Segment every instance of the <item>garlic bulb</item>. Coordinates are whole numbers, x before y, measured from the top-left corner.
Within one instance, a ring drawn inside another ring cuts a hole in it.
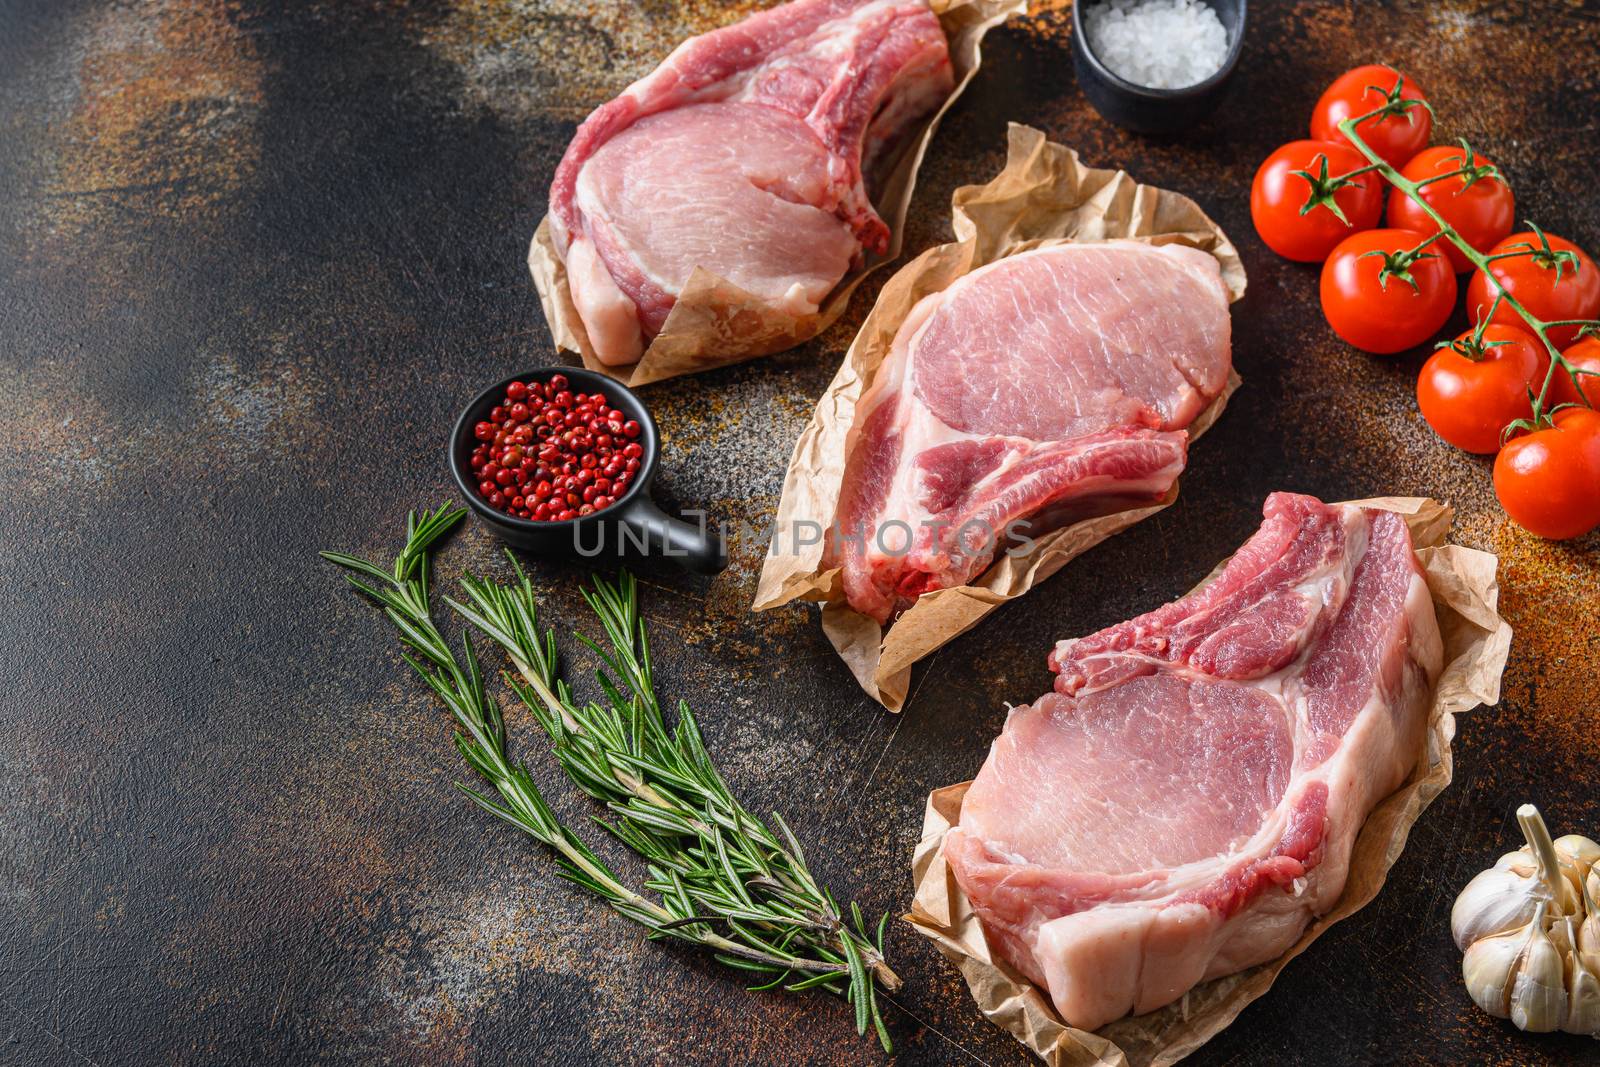
[[[1495,866],[1472,879],[1452,908],[1452,932],[1463,951],[1463,978],[1474,1003],[1493,1016],[1510,1019],[1518,1028],[1532,1032],[1564,1031],[1600,1037],[1600,907],[1589,884],[1600,870],[1600,847],[1588,839],[1570,835],[1554,842],[1536,808],[1524,804],[1517,813],[1528,847],[1502,856]]]
[[[1568,879],[1547,828],[1534,805],[1522,805],[1517,816],[1529,845],[1525,848],[1501,856],[1494,867],[1477,875],[1458,897],[1452,910],[1451,926],[1456,945],[1464,951],[1480,939],[1528,925],[1538,904],[1544,903],[1553,917],[1575,914],[1582,908],[1578,890]]]

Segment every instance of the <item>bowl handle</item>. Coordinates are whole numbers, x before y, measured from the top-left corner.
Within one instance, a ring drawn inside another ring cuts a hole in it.
[[[695,525],[666,514],[646,496],[626,508],[619,518],[642,538],[647,555],[670,559],[683,569],[700,574],[716,574],[727,565],[727,550],[719,531],[706,524]]]

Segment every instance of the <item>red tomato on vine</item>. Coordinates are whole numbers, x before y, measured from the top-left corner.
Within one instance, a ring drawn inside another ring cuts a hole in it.
[[[1449,317],[1457,296],[1457,282],[1446,258],[1431,246],[1412,253],[1427,237],[1410,230],[1378,229],[1352,235],[1338,245],[1324,264],[1320,284],[1321,307],[1331,327],[1347,342],[1370,353],[1387,354],[1411,348],[1435,335]]]
[[[1507,515],[1530,532],[1553,540],[1580,536],[1600,527],[1600,412],[1585,408],[1568,408],[1557,411],[1546,426],[1512,440],[1502,449],[1494,465],[1494,483],[1499,500]]]
[[[1382,207],[1382,179],[1373,172],[1344,177],[1368,164],[1365,158],[1349,144],[1301,140],[1282,145],[1262,163],[1253,180],[1250,203],[1252,220],[1260,237],[1273,251],[1289,259],[1306,262],[1322,261],[1345,236],[1377,226]]]
[[[1467,148],[1438,146],[1422,150],[1406,164],[1401,173],[1407,179],[1421,184],[1420,195],[1475,251],[1486,253],[1510,234],[1515,220],[1515,200],[1511,189],[1488,158],[1472,153],[1469,170],[1452,177],[1439,178],[1468,167]],[[1440,228],[1419,204],[1398,187],[1389,193],[1388,225],[1432,234]],[[1448,241],[1438,242],[1457,273],[1472,269],[1472,263]]]
[[[1313,111],[1310,130],[1312,139],[1350,143],[1337,127],[1340,121],[1387,107],[1386,112],[1358,123],[1355,130],[1383,160],[1400,169],[1429,143],[1432,129],[1432,115],[1422,91],[1413,80],[1384,65],[1367,65],[1352,69],[1336,79],[1322,95]]]
[[[1418,405],[1425,419],[1440,437],[1456,447],[1473,453],[1492,454],[1499,450],[1503,431],[1513,422],[1531,417],[1530,388],[1536,395],[1542,387],[1550,361],[1542,342],[1526,330],[1494,324],[1465,333],[1440,348],[1426,362],[1417,379]]]
[[[1595,319],[1600,313],[1600,268],[1574,243],[1536,229],[1511,235],[1493,247],[1490,268],[1498,282],[1531,314],[1546,322]],[[1468,288],[1467,311],[1476,323],[1491,310],[1499,291],[1482,269],[1474,274]],[[1571,325],[1549,328],[1546,334],[1558,349],[1572,344],[1582,327]],[[1491,321],[1515,326],[1524,322],[1514,308],[1502,302]]]
[[[1581,384],[1581,392],[1566,369],[1558,368],[1551,387],[1554,399],[1551,406],[1558,404],[1577,404],[1600,408],[1600,334],[1589,333],[1561,353],[1575,371],[1579,372],[1577,379]]]

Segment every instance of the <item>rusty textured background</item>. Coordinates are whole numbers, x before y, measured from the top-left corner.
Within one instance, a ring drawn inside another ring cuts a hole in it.
[[[551,172],[577,120],[689,35],[758,4],[331,0],[325,2],[0,0],[0,791],[0,1060],[17,1063],[877,1063],[834,1001],[746,992],[719,967],[678,948],[643,945],[634,929],[554,878],[547,857],[461,800],[444,715],[407,676],[388,631],[313,554],[326,546],[385,556],[408,508],[449,498],[443,437],[458,407],[484,383],[551,357],[523,257]],[[1043,692],[1047,644],[1142,611],[1183,591],[1255,528],[1261,498],[1277,488],[1341,497],[1433,493],[1460,507],[1459,539],[1502,554],[1505,610],[1519,631],[1501,705],[1461,720],[1457,782],[1426,815],[1379,901],[1333,931],[1192,1063],[1597,1063],[1595,1043],[1523,1036],[1475,1011],[1462,990],[1446,917],[1456,890],[1514,839],[1514,805],[1537,800],[1556,828],[1600,834],[1600,570],[1596,542],[1545,544],[1508,525],[1493,503],[1486,464],[1433,440],[1410,398],[1418,357],[1371,359],[1336,342],[1315,309],[1315,271],[1270,256],[1249,227],[1245,192],[1257,161],[1302,129],[1320,87],[1355,62],[1399,61],[1431,92],[1443,136],[1467,135],[1510,173],[1523,214],[1595,249],[1600,10],[1593,3],[1256,4],[1231,105],[1183,140],[1156,144],[1107,127],[1073,87],[1064,1],[991,36],[984,72],[932,145],[906,247],[948,239],[948,195],[1000,166],[1006,120],[1031,122],[1100,164],[1191,194],[1231,231],[1251,272],[1250,296],[1233,312],[1244,390],[1194,453],[1178,506],[1098,549],[928,662],[905,715],[889,717],[859,695],[806,608],[749,615],[760,545],[744,544],[717,580],[650,575],[646,595],[665,690],[694,698],[716,754],[751,805],[787,811],[830,884],[874,912],[902,910],[925,791],[974,772],[1010,701]],[[649,390],[668,438],[662,496],[728,517],[771,511],[789,448],[874,295],[870,284],[838,327],[800,351]],[[907,988],[887,1012],[903,1063],[1025,1064],[1020,1047],[977,1015],[956,973],[903,927],[890,943]],[[551,619],[583,625],[574,567],[537,565]],[[498,566],[489,538],[472,528],[448,548],[440,573]],[[534,743],[531,761],[571,819],[586,816]]]

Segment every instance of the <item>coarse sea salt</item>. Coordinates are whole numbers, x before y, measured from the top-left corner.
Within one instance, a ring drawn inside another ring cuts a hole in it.
[[[1092,52],[1106,67],[1125,80],[1148,88],[1176,89],[1200,83],[1220,69],[1228,54],[1228,36],[1214,9],[1199,0],[1108,0],[1085,7],[1084,26]]]

